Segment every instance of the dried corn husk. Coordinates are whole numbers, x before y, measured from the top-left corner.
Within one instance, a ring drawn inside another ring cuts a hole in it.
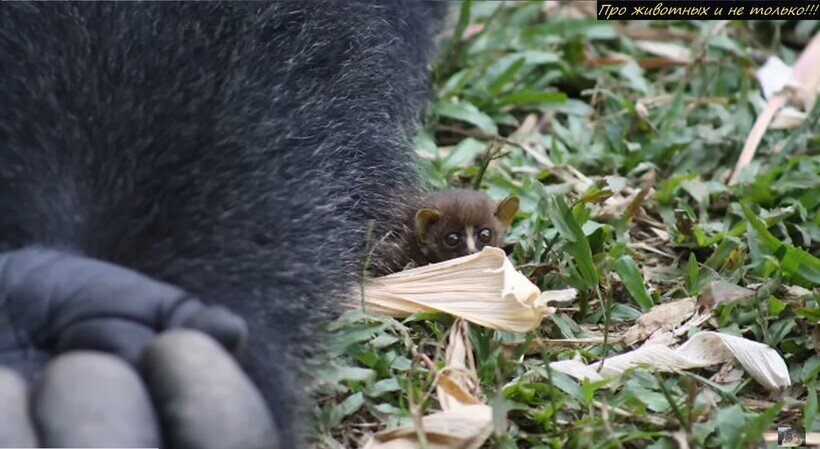
[[[551,368],[577,378],[587,378],[591,380],[598,380],[619,375],[630,368],[642,364],[647,364],[661,371],[669,371],[703,367],[737,360],[753,378],[770,390],[781,390],[791,384],[787,366],[779,354],[773,349],[766,345],[739,337],[710,331],[704,331],[695,335],[680,347],[673,349],[663,345],[647,344],[635,350],[605,359],[603,363],[599,362],[588,365],[576,360],[567,360],[550,363]]]
[[[492,407],[480,402],[474,363],[471,358],[472,348],[467,337],[467,321],[491,328],[515,332],[524,332],[536,328],[544,317],[555,309],[546,306],[548,301],[565,302],[574,298],[577,292],[573,289],[542,292],[524,276],[515,269],[501,249],[488,247],[480,253],[369,280],[364,286],[364,301],[371,312],[400,317],[427,310],[439,310],[458,317],[451,331],[446,356],[446,366],[437,373],[437,394],[442,410],[419,419],[420,429],[413,424],[382,431],[372,435],[364,446],[365,449],[414,449],[419,447],[419,434],[423,435],[430,449],[478,449],[493,432]]]
[[[538,327],[545,316],[554,310],[545,305],[551,298],[551,292],[543,293],[522,274],[516,270],[500,248],[485,247],[480,253],[416,268],[369,280],[364,284],[364,301],[370,312],[398,317],[404,317],[417,312],[435,310],[447,313],[485,327],[513,332],[526,332]],[[564,298],[568,291],[562,290],[555,293]]]

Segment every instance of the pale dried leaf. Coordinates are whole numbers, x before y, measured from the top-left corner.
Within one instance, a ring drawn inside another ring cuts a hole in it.
[[[639,100],[635,104],[635,110],[638,116],[643,120],[647,122],[649,122],[649,112],[646,106],[643,102]]]
[[[679,449],[690,449],[689,441],[690,439],[686,433],[686,431],[682,429],[678,429],[672,433],[672,437]]]
[[[769,389],[776,390],[791,385],[788,369],[782,357],[772,348],[764,344],[739,337],[715,332],[702,332],[697,334],[676,350],[681,356],[692,358],[705,358],[705,354],[719,354],[725,356],[717,363],[729,361],[734,358],[745,368],[747,372],[761,384]],[[732,357],[725,357],[728,351]],[[716,349],[722,347],[726,349]]]
[[[791,385],[787,366],[782,358],[775,350],[763,344],[742,338],[716,332],[704,331],[695,335],[688,341],[676,349],[660,345],[646,345],[632,351],[605,359],[604,361],[591,364],[585,367],[604,377],[618,376],[628,369],[643,364],[649,365],[660,371],[670,371],[704,367],[737,360],[751,376],[767,389],[778,391]],[[597,379],[579,366],[563,362],[551,362],[550,367],[575,377]]]
[[[698,34],[670,27],[656,28],[646,28],[643,23],[635,22],[628,22],[624,25],[615,23],[615,27],[619,34],[623,34],[633,39],[668,41],[674,39],[679,39],[688,42],[692,42],[698,39]]]
[[[741,170],[751,162],[764,134],[776,115],[787,103],[788,97],[782,89],[776,90],[778,83],[774,79],[783,72],[782,67],[772,69],[776,75],[765,75],[766,87],[771,95],[754,124],[747,138],[738,160],[728,182],[730,186],[737,182]],[[785,87],[797,85],[796,91],[805,111],[810,110],[816,100],[818,91],[820,91],[820,34],[817,34],[799,56],[784,83]],[[758,72],[759,79],[762,68]],[[775,61],[774,66],[780,66]]]
[[[518,137],[519,136],[528,134],[536,131],[538,123],[538,116],[535,114],[528,114],[522,121],[520,126],[510,135],[510,138]]]
[[[434,310],[441,311],[486,327],[513,332],[526,332],[538,327],[544,317],[554,311],[541,301],[541,291],[522,274],[516,270],[500,248],[486,247],[479,253],[416,268],[369,280],[364,287],[364,300],[370,311],[397,317],[403,317],[417,312]]]
[[[787,295],[792,298],[796,298],[811,295],[812,291],[800,286],[796,285],[786,285],[785,288]]]
[[[807,114],[792,107],[788,106],[783,108],[782,108],[772,121],[769,127],[772,129],[790,129],[795,128],[800,125],[807,116]]]
[[[659,329],[653,333],[648,337],[644,343],[644,345],[657,345],[670,346],[674,344],[677,340],[673,332],[667,330]]]
[[[558,347],[574,347],[600,344],[604,343],[604,337],[593,337],[591,338],[552,339],[546,338],[533,339],[530,343],[526,353],[531,354],[539,354],[543,348]],[[620,341],[620,337],[609,335],[609,341],[612,342]],[[514,343],[504,344],[508,347],[516,347],[521,343]]]
[[[548,290],[541,293],[538,302],[544,304],[560,306],[566,306],[573,302],[577,296],[577,290],[573,288],[567,288],[569,289],[555,290]]]
[[[492,408],[484,404],[462,406],[423,417],[422,422],[429,449],[478,449],[493,431]],[[364,446],[364,449],[417,449],[419,445],[416,431],[413,424],[375,433]]]
[[[477,376],[473,366],[468,367],[468,355],[473,352],[467,334],[467,323],[459,318],[452,326],[445,355],[445,368],[441,370],[438,380],[437,389],[437,396],[442,409],[446,410],[464,405],[470,405],[480,403],[472,392],[476,390]]]
[[[687,48],[681,45],[669,42],[665,42],[642,40],[635,41],[635,45],[639,48],[649,53],[661,56],[680,63],[687,63],[691,62],[691,51]]]
[[[651,310],[637,318],[635,324],[626,331],[623,336],[623,341],[628,345],[632,345],[647,338],[660,330],[667,331],[671,330],[690,318],[695,313],[695,298],[691,297],[672,302],[654,306]]]
[[[549,364],[550,368],[576,378],[583,379],[587,379],[593,381],[599,381],[605,378],[590,366],[583,363],[577,360],[561,360]]]
[[[595,67],[603,65],[623,64],[635,61],[634,57],[621,53],[617,53],[613,52],[605,55],[591,58],[587,58],[584,62],[585,66]]]
[[[467,405],[479,404],[481,402],[468,391],[467,387],[459,381],[457,376],[454,376],[455,372],[451,372],[451,374],[443,374],[438,378],[437,393],[442,410],[447,410]]]
[[[807,104],[806,110],[809,110],[816,98],[816,94],[820,93],[820,33],[817,33],[803,51],[795,62],[793,69],[793,74],[796,80],[800,83],[802,92],[806,95]]]
[[[600,208],[594,213],[593,217],[597,220],[608,220],[622,215],[623,213],[629,206],[637,195],[638,191],[637,190],[626,196],[623,194],[616,194],[606,200]]]
[[[792,68],[786,64],[778,57],[771,57],[756,71],[756,76],[763,92],[764,98],[768,99],[781,91],[788,86],[795,87],[799,86],[799,84],[792,74]]]
[[[706,308],[712,308],[718,304],[725,302],[733,301],[749,297],[754,295],[755,291],[721,280],[716,280],[707,285],[698,296],[698,306]]]
[[[688,320],[672,332],[675,337],[680,337],[688,333],[689,329],[699,326],[707,321],[712,317],[711,312],[707,311],[701,311],[699,310]]]
[[[776,112],[786,104],[786,97],[782,95],[776,95],[769,99],[760,114],[757,118],[749,134],[730,178],[727,184],[732,185],[736,183],[741,170],[751,162],[770,122],[771,122]]]

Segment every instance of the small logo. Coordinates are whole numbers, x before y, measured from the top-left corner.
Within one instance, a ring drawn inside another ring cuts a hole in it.
[[[796,427],[778,427],[777,432],[778,436],[777,441],[778,447],[805,447],[806,437],[806,433],[804,428]]]

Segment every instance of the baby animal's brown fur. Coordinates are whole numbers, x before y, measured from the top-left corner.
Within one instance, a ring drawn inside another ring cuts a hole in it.
[[[502,247],[505,235],[519,207],[519,199],[513,196],[497,203],[483,192],[465,189],[453,189],[436,192],[411,202],[405,210],[400,220],[401,225],[375,249],[371,274],[378,275],[399,271],[409,265],[421,266],[463,256],[481,251],[484,246]]]

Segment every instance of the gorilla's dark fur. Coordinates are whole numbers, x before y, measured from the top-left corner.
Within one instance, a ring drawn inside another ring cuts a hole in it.
[[[0,4],[0,251],[37,245],[113,262],[182,288],[207,302],[223,304],[249,322],[250,339],[244,365],[267,398],[283,435],[282,448],[293,439],[291,367],[286,358],[314,339],[314,329],[355,282],[369,222],[390,217],[401,193],[417,183],[408,140],[426,98],[431,27],[444,12],[442,4],[337,2],[140,3]]]

